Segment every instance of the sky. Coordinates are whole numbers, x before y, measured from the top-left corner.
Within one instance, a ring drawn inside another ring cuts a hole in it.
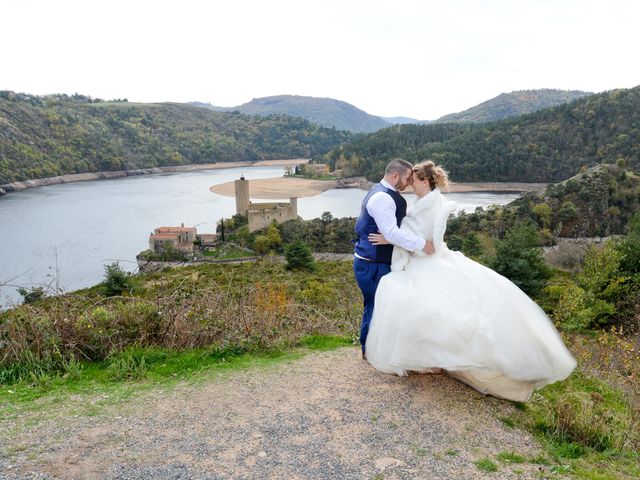
[[[640,85],[640,0],[382,0],[208,0],[126,0],[94,1],[48,0],[0,0],[0,89],[35,94],[78,93],[104,99],[126,98],[138,102],[208,102],[220,106],[237,106],[254,98],[286,94],[333,98],[347,102],[371,114],[431,120],[449,113],[461,111],[508,91],[549,88],[597,92]]]

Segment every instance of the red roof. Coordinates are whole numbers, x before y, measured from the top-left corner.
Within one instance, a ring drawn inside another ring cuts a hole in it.
[[[195,232],[197,228],[193,227],[160,227],[155,229],[156,232],[161,233],[174,233],[191,232]]]

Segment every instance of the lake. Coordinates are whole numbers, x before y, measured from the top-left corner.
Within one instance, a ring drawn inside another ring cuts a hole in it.
[[[248,180],[283,176],[284,168],[270,166],[221,169],[151,175],[47,186],[12,193],[0,198],[0,224],[3,230],[0,245],[0,284],[10,281],[11,285],[0,288],[0,307],[21,301],[15,286],[57,285],[65,292],[94,285],[102,280],[105,264],[119,260],[123,268],[132,271],[136,268],[135,255],[148,247],[148,236],[158,226],[197,226],[199,233],[214,232],[218,220],[235,214],[235,199],[210,193],[209,186],[235,180],[243,173]],[[354,189],[328,190],[318,196],[298,199],[298,214],[305,219],[316,218],[328,210],[336,217],[357,216],[365,191]],[[458,202],[460,208],[471,212],[478,206],[486,207],[492,204],[505,204],[517,198],[517,194],[476,192],[448,194],[448,198]]]

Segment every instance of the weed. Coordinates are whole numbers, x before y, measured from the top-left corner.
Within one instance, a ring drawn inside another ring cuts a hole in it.
[[[427,451],[425,448],[421,447],[416,447],[415,450],[415,454],[420,457],[423,457],[427,455]]]
[[[495,456],[500,462],[510,464],[519,464],[525,462],[525,458],[521,455],[514,452],[501,452]]]
[[[487,472],[497,472],[498,470],[498,466],[490,459],[486,457],[474,462],[474,463],[479,470]]]

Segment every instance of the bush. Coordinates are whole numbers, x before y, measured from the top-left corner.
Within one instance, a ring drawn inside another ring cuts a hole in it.
[[[278,227],[274,220],[264,234],[256,235],[254,242],[254,250],[259,254],[263,255],[273,251],[274,252],[280,251],[282,246],[282,238]]]
[[[476,232],[471,232],[464,237],[462,241],[461,248],[464,254],[468,256],[474,257],[478,257],[483,254],[482,244],[479,237]]]
[[[134,280],[132,274],[121,269],[118,262],[113,263],[105,266],[105,275],[102,287],[102,293],[108,297],[119,295],[121,295],[126,292],[131,292],[134,286]]]
[[[536,227],[530,222],[516,224],[513,228],[506,232],[504,239],[496,242],[496,256],[488,260],[489,267],[508,278],[530,296],[535,296],[543,289],[551,275],[550,270],[544,262],[541,251],[538,247],[538,235]]]
[[[301,270],[314,271],[316,267],[315,265],[315,261],[312,255],[311,250],[308,245],[298,239],[289,245],[285,250],[286,266],[287,270]]]
[[[21,287],[17,289],[19,294],[23,297],[23,303],[30,304],[42,299],[47,295],[43,287],[33,287],[26,289]]]
[[[621,253],[622,257],[620,261],[620,268],[624,273],[631,274],[636,274],[640,273],[640,213],[636,213],[629,223],[629,230],[627,236],[617,244],[617,250]]]

